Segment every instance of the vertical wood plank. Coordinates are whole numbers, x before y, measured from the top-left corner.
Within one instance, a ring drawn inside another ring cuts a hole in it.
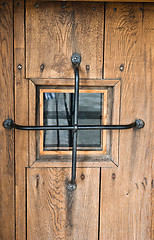
[[[112,117],[112,123],[113,125],[116,124],[118,125],[120,121],[120,110],[121,104],[120,100],[121,94],[121,82],[119,81],[113,88],[113,100]],[[117,165],[119,165],[119,131],[111,131],[112,139],[111,147],[112,151],[112,158],[113,162]]]
[[[25,79],[25,54],[24,31],[24,0],[18,0],[20,1],[15,0],[14,3],[14,60],[15,82],[15,121],[19,124],[28,125],[28,80]],[[28,131],[21,131],[15,130],[15,145],[16,149],[15,153],[16,173],[16,238],[20,240],[22,239],[25,240],[26,238],[26,181],[25,168],[28,164]],[[18,68],[19,63],[22,65],[22,69],[20,71]]]
[[[55,1],[51,2],[39,2],[37,8],[34,1],[28,0],[26,3],[26,75],[27,78],[73,78],[73,72],[71,58],[72,53],[76,52],[82,55],[82,63],[80,69],[80,78],[102,78],[103,52],[103,41],[104,19],[104,3],[98,3],[90,2],[86,3],[78,2],[59,2]],[[40,67],[43,63],[45,68],[41,71]],[[87,72],[86,65],[91,66]]]
[[[151,171],[152,161],[153,157],[152,152],[153,143],[154,139],[152,133],[153,127],[152,127],[154,119],[152,114],[153,110],[152,102],[154,101],[154,89],[152,83],[152,67],[154,55],[153,51],[154,27],[154,5],[150,4],[120,3],[106,3],[105,30],[105,67],[104,71],[105,77],[111,78],[114,77],[121,77],[122,81],[120,123],[122,124],[133,121],[136,118],[142,118],[145,122],[145,126],[141,131],[129,130],[120,132],[120,147],[119,152],[120,158],[119,167],[113,171],[110,169],[102,169],[101,207],[101,215],[100,220],[101,224],[100,231],[100,240],[112,239],[114,240],[123,239],[149,240],[152,239],[152,211],[151,194],[152,188],[151,184],[152,180]],[[124,72],[119,70],[120,64],[124,64]]]
[[[31,126],[35,126],[36,124],[36,88],[35,84],[31,81],[29,79],[29,125]],[[29,166],[31,166],[36,160],[36,132],[34,131],[29,131]]]
[[[91,169],[93,168],[77,168],[77,190],[73,192],[69,192],[66,188],[71,171],[71,168],[30,168],[28,171],[28,183],[27,187],[28,197],[28,240],[34,239],[41,240],[55,239],[64,240],[64,239],[71,240],[79,240],[83,239],[94,240],[98,240],[98,223],[99,201],[99,182],[100,168]],[[81,175],[85,176],[85,178],[81,180]]]
[[[5,130],[3,127],[3,121],[8,118],[14,119],[14,105],[13,82],[13,1],[6,0],[4,5],[2,1],[0,3],[0,67],[0,87],[1,91],[0,98],[0,117],[1,121],[0,128],[0,160],[1,164],[0,171],[0,239],[6,240],[8,239],[13,240],[15,236],[14,213],[15,210],[14,205],[14,130]]]

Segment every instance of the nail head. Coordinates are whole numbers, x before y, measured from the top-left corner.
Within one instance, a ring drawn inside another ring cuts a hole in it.
[[[90,66],[88,65],[86,65],[86,70],[89,71],[90,70]]]
[[[83,173],[81,176],[82,181],[83,180],[85,179],[85,175]]]
[[[112,179],[114,180],[116,177],[115,173],[112,174]]]
[[[119,71],[124,71],[124,65],[120,65],[119,69],[121,70]]]
[[[36,2],[34,6],[37,8],[39,7],[39,4],[37,3]]]
[[[43,72],[44,68],[44,64],[43,63],[40,67],[41,72]]]
[[[22,69],[22,65],[20,63],[18,66],[18,70],[21,70]]]

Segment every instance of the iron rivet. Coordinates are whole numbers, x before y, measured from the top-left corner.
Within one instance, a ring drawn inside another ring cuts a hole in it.
[[[37,3],[36,2],[34,6],[37,8],[39,7],[39,4]]]
[[[116,12],[117,10],[117,8],[114,8],[113,11]]]
[[[141,7],[138,9],[141,11],[143,11],[143,8]]]
[[[141,119],[136,119],[135,123],[136,121],[136,128],[139,129],[143,128],[145,124],[143,120]]]
[[[83,180],[85,179],[85,175],[83,173],[81,176],[82,181]]]
[[[22,69],[22,65],[20,63],[18,66],[18,70],[21,70]]]
[[[89,71],[90,70],[90,66],[88,65],[86,65],[86,70]]]
[[[92,9],[93,11],[96,10],[96,7],[93,7]]]
[[[62,5],[63,10],[66,6],[64,5]]]
[[[21,3],[17,3],[17,6],[21,6]]]
[[[119,71],[124,71],[124,65],[120,65],[119,69],[121,70]]]
[[[68,188],[66,189],[72,192],[75,191],[77,187],[76,183],[71,183],[71,181],[67,186],[66,188]]]
[[[3,6],[6,7],[7,5],[7,3],[3,2]]]
[[[44,64],[43,63],[40,67],[41,72],[43,72],[44,68]]]
[[[115,173],[112,174],[112,179],[114,180],[116,177]]]
[[[76,64],[80,65],[81,61],[81,56],[79,54],[75,53],[73,53],[71,57],[71,61],[73,65],[77,65]]]

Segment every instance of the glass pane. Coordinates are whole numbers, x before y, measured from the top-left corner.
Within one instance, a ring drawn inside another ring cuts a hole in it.
[[[44,93],[43,100],[44,98],[44,125],[68,125],[68,126],[73,124],[73,118],[74,114],[73,111],[74,93],[57,93],[51,92],[53,93]],[[103,93],[79,93],[79,102],[78,125],[102,125],[103,109]],[[72,147],[72,131],[66,130],[54,130],[50,131],[44,131],[44,151],[60,150],[64,150],[69,151]],[[78,130],[78,150],[102,150],[102,131],[98,130]]]

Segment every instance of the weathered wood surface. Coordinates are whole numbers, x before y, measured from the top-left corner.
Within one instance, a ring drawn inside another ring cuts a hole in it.
[[[41,240],[55,239],[62,240],[66,239],[69,240],[79,240],[83,239],[94,240],[98,240],[98,225],[99,203],[99,188],[100,168],[95,169],[89,168],[77,168],[77,190],[74,192],[69,192],[66,188],[68,182],[70,178],[71,170],[70,168],[29,168],[27,177],[28,181],[27,187],[28,193],[28,223],[27,227],[28,231],[28,240],[34,239]],[[86,178],[81,179],[82,174]]]
[[[154,138],[152,133],[154,120],[153,115],[154,90],[152,82],[153,71],[152,67],[154,62],[154,31],[154,4],[116,4],[106,3],[105,30],[105,58],[104,74],[105,78],[120,77],[122,82],[120,124],[133,120],[136,118],[142,118],[145,122],[145,128],[139,131],[131,130],[120,132],[119,158],[119,167],[113,171],[112,169],[102,169],[101,190],[101,213],[100,240],[110,239],[115,240],[124,239],[129,240],[133,239],[140,240],[149,240],[153,239],[152,234],[152,204],[151,199],[152,185],[152,169],[151,169],[153,157]],[[122,73],[119,69],[120,64],[124,64],[124,70]],[[114,7],[118,10],[113,11]]]
[[[15,121],[19,124],[28,125],[28,80],[25,79],[25,53],[24,30],[24,0],[19,1],[15,0],[14,3],[14,62],[15,84]],[[16,130],[15,133],[15,164],[16,186],[16,239],[21,240],[26,240],[26,169],[24,168],[28,166],[28,131],[22,131]],[[19,63],[22,65],[22,69],[20,71],[18,68]]]
[[[15,234],[14,213],[15,210],[14,205],[14,130],[5,130],[3,127],[3,121],[8,118],[14,118],[14,105],[13,82],[13,29],[13,1],[5,1],[6,5],[1,2],[0,5],[0,67],[0,103],[0,118],[1,122],[0,127],[0,239],[3,240],[14,239]]]
[[[80,78],[102,78],[103,52],[103,40],[104,18],[104,3],[94,3],[90,2],[86,3],[75,3],[66,2],[68,3],[53,2],[39,3],[37,8],[34,1],[28,0],[26,3],[26,78],[74,78],[74,74],[72,68],[71,57],[74,52],[81,54],[82,60],[82,64],[80,70]],[[44,63],[44,70],[41,72],[40,66]],[[90,65],[90,70],[86,71],[86,65]]]
[[[36,79],[31,79],[32,82],[37,85],[43,85],[59,86],[66,86],[66,87],[70,86],[74,86],[75,79],[69,79],[69,78],[67,79]],[[118,83],[120,79],[103,79],[103,82],[102,79],[80,79],[80,86],[90,86],[94,87],[101,86],[99,87],[108,86],[114,86]]]
[[[123,2],[121,3],[126,2],[146,2],[146,3],[150,2],[154,2],[154,0],[108,0],[107,2]],[[58,1],[65,1],[63,2],[68,1],[75,1],[73,2],[78,1],[87,2],[88,1],[89,3],[89,0],[55,0]],[[91,2],[105,2],[107,1],[101,0],[97,1],[99,0],[91,0]],[[41,1],[39,2],[43,2],[48,1],[46,0],[40,0],[38,1],[37,2]],[[49,1],[53,1],[54,0],[47,0]]]
[[[33,82],[29,81],[29,126],[35,126],[36,124],[36,86]],[[31,166],[36,160],[36,131],[29,131],[29,166]]]

